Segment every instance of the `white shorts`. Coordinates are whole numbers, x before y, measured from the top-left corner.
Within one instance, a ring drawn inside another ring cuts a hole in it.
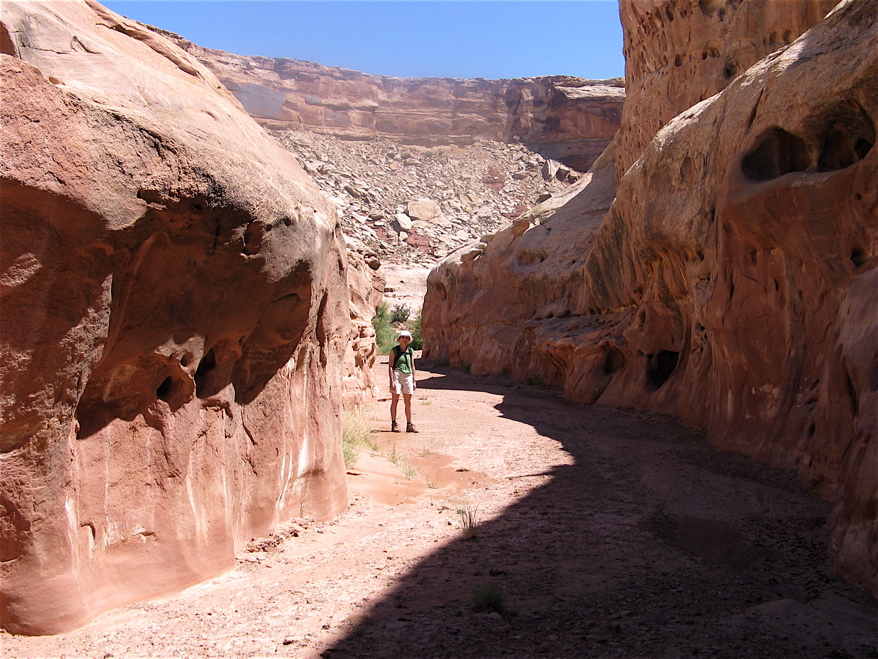
[[[393,370],[393,375],[392,392],[398,395],[400,394],[409,395],[414,393],[415,385],[414,376],[403,372],[399,370]]]

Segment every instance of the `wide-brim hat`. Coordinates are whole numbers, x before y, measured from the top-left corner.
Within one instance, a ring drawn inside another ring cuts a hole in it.
[[[399,332],[398,336],[397,337],[398,339],[404,337],[410,338],[411,340],[412,336],[410,332],[406,330]]]

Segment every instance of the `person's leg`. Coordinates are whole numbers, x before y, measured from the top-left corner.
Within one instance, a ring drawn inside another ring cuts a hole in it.
[[[392,423],[392,429],[395,429],[396,420],[397,414],[397,410],[399,399],[399,394],[392,390],[391,395],[391,406],[390,411]]]
[[[407,423],[410,424],[412,423],[412,394],[403,394],[405,414]]]

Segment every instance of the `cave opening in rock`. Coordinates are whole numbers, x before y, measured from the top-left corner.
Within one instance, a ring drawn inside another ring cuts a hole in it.
[[[764,181],[771,180],[792,172],[803,171],[807,170],[810,165],[810,160],[805,139],[777,127],[770,130],[760,138],[756,146],[742,159],[742,169],[744,174],[753,181]]]
[[[156,390],[156,396],[163,401],[170,403],[173,398],[175,393],[180,389],[180,382],[175,381],[173,377],[167,376],[162,382]]]
[[[663,386],[677,367],[679,356],[679,352],[669,351],[665,350],[653,355],[648,356],[647,367],[647,383],[652,390],[656,390]]]
[[[606,360],[604,364],[604,374],[609,376],[624,368],[626,361],[624,355],[619,351],[615,349],[611,349],[607,354]]]
[[[818,170],[822,172],[840,170],[852,166],[864,158],[873,147],[876,137],[874,124],[868,114],[856,103],[847,102],[842,104],[831,116],[824,138],[818,162]]]

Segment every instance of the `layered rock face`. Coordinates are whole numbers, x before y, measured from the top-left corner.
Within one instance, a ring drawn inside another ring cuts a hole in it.
[[[169,33],[165,33],[208,67],[260,123],[274,129],[310,130],[352,138],[392,137],[405,143],[423,145],[470,144],[477,140],[520,141],[549,158],[557,159],[580,171],[585,171],[610,142],[619,125],[625,91],[622,79],[592,81],[563,76],[509,80],[429,78],[409,79],[369,75],[355,71],[295,60],[240,56],[197,46]]]
[[[78,626],[107,608],[181,588],[230,568],[241,543],[270,531],[277,522],[304,513],[326,518],[347,503],[340,442],[343,356],[350,328],[344,247],[333,210],[291,156],[266,135],[208,70],[171,42],[89,0],[80,2],[3,2],[0,58],[2,203],[0,255],[2,429],[0,439],[0,625],[14,633],[56,633]]]
[[[641,0],[631,1],[621,0],[620,11],[624,33],[627,101],[624,107],[616,148],[616,166],[618,179],[638,159],[657,131],[682,111],[722,90],[739,74],[769,54],[790,43],[822,19],[839,0]]]
[[[689,424],[707,428],[716,444],[799,470],[802,480],[836,500],[832,549],[840,575],[878,593],[878,228],[878,149],[874,148],[878,115],[878,1],[849,0],[788,46],[742,73],[721,93],[680,114],[659,132],[618,184],[615,202],[601,222],[601,206],[610,204],[618,155],[609,150],[583,181],[580,193],[541,208],[486,243],[456,254],[430,275],[423,319],[428,356],[471,365],[473,372],[504,371],[563,385],[566,397],[576,402],[638,407],[677,414]],[[794,3],[783,3],[795,24]],[[722,3],[699,3],[705,11]]]

